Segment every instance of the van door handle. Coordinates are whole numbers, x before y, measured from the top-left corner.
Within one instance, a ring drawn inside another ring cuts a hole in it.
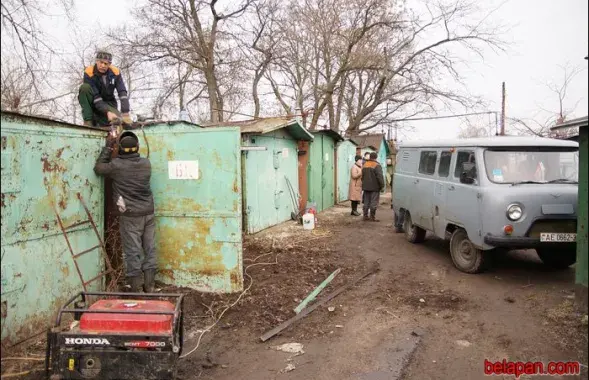
[[[419,183],[419,180],[418,179],[413,182],[415,184]]]
[[[453,191],[455,190],[455,187],[452,185],[448,187],[448,190]]]

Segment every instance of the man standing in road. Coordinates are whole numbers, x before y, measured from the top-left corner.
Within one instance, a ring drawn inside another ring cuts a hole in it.
[[[368,220],[377,222],[376,215],[376,211],[379,203],[380,193],[383,189],[385,185],[382,168],[377,161],[378,153],[372,152],[368,161],[364,165],[362,171],[363,208],[363,220],[368,221]]]
[[[134,133],[127,131],[122,133],[118,141],[118,156],[111,160],[111,155],[117,138],[109,134],[106,145],[102,150],[96,162],[94,169],[96,174],[110,177],[112,181],[114,201],[118,209],[120,229],[127,283],[131,286],[131,291],[135,293],[140,292],[143,283],[145,293],[152,293],[154,289],[154,283],[157,266],[157,260],[154,241],[155,232],[154,203],[152,192],[150,187],[151,165],[149,159],[139,156],[139,140]]]

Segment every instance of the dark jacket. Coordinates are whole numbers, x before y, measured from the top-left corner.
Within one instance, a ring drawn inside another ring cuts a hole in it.
[[[377,161],[369,160],[364,165],[362,169],[362,191],[381,191],[385,185],[382,168]]]
[[[111,65],[105,75],[99,72],[95,65],[86,68],[84,72],[84,82],[90,85],[92,89],[94,97],[94,107],[105,114],[108,110],[108,104],[106,103],[116,104],[116,99],[114,94],[115,88],[121,103],[121,113],[128,113],[130,109],[127,91],[120,70],[116,67]]]
[[[113,182],[113,194],[115,206],[121,215],[130,216],[142,216],[149,215],[154,213],[154,202],[152,192],[150,187],[151,165],[149,159],[141,157],[138,153],[125,155],[121,155],[111,160],[111,149],[104,146],[96,162],[94,169],[96,174],[110,177]],[[119,201],[119,197],[122,197],[126,210],[122,211],[117,205]]]

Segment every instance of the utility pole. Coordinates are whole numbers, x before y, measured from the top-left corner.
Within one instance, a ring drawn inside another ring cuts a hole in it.
[[[505,112],[506,100],[506,91],[505,82],[503,82],[502,85],[502,96],[501,117],[501,130],[500,135],[503,136],[505,135],[505,126],[506,116]]]

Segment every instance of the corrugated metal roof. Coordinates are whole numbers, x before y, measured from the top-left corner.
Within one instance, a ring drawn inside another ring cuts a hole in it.
[[[352,138],[357,144],[359,148],[366,148],[368,147],[374,149],[375,151],[379,151],[381,143],[385,142],[384,143],[387,150],[387,155],[390,154],[391,149],[385,139],[385,134],[367,134],[365,135],[359,135]]]
[[[566,140],[523,136],[493,136],[495,137],[463,139],[437,140],[422,141],[418,140],[398,143],[400,148],[442,147],[510,147],[525,146],[548,147],[578,147],[578,143]]]
[[[265,134],[284,128],[297,140],[309,141],[313,140],[313,135],[303,127],[301,122],[298,119],[289,117],[269,117],[267,118],[263,118],[239,121],[232,121],[220,123],[211,123],[201,124],[200,126],[205,128],[224,127],[232,126],[241,128],[241,134]]]
[[[556,130],[568,128],[583,127],[587,127],[589,119],[589,116],[585,116],[578,118],[574,119],[560,123],[551,128],[551,130]]]

